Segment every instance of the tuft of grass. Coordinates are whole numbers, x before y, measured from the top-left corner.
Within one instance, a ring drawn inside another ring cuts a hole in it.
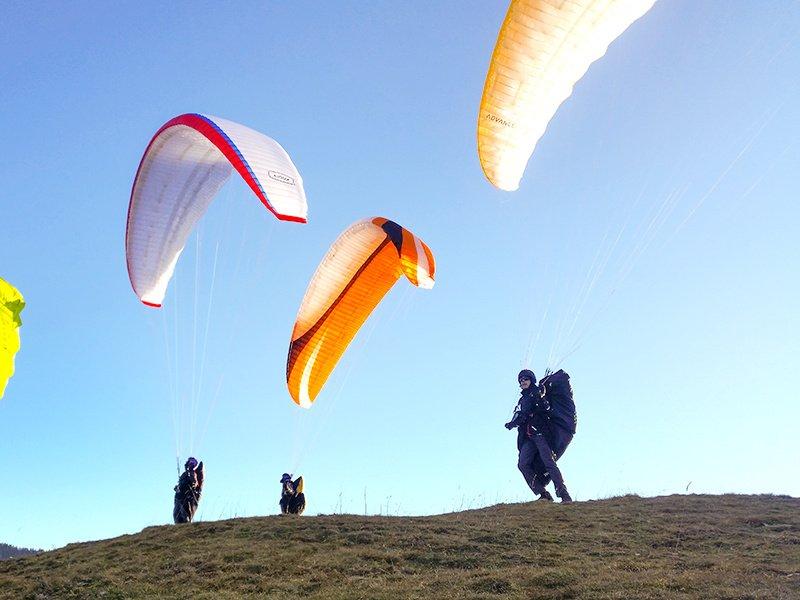
[[[426,517],[370,517],[341,514],[298,518],[272,516],[147,528],[138,534],[90,543],[73,544],[51,552],[0,562],[0,599],[159,599],[307,598],[320,600],[387,599],[589,599],[759,599],[800,598],[800,499],[774,496],[692,495],[643,499],[634,495],[566,505],[539,503],[501,504],[480,509]]]

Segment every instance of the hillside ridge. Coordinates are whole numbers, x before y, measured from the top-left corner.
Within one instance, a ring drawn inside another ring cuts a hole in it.
[[[679,495],[650,498],[628,496],[563,505],[538,502],[506,504],[432,516],[364,516],[340,514],[309,517],[275,516],[241,518],[176,526],[153,526],[135,534],[94,542],[76,543],[57,550],[0,563],[0,598],[47,600],[51,598],[285,598],[350,599],[446,598],[451,599],[526,598],[560,599],[575,598],[688,598],[753,599],[800,598],[800,498],[766,495]]]

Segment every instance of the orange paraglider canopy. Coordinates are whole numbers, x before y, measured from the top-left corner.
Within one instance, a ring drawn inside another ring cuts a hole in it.
[[[377,217],[358,222],[343,232],[330,249],[313,276],[300,307],[290,343],[287,364],[287,384],[293,400],[302,407],[310,407],[346,349],[370,314],[401,275],[405,275],[414,286],[431,289],[434,284],[434,257],[426,244],[408,230],[385,218]]]

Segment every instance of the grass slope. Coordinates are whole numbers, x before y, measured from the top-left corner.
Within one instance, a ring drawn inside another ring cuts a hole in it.
[[[242,598],[388,599],[436,598],[453,599],[527,598],[545,599],[666,598],[717,599],[800,598],[800,499],[773,496],[695,495],[644,499],[632,496],[562,506],[542,503],[513,504],[429,517],[366,517],[347,515],[308,517],[263,517],[148,528],[137,534],[99,542],[75,544],[54,551],[0,563],[0,598],[43,600],[53,598]]]

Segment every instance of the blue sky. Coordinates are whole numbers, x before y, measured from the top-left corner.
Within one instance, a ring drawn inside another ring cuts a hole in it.
[[[488,62],[507,3],[463,0],[448,2],[269,2],[224,8],[215,3],[72,4],[69,14],[46,3],[13,3],[6,8],[0,46],[0,127],[7,142],[0,168],[4,214],[0,239],[0,273],[27,297],[17,371],[0,403],[0,542],[48,548],[71,542],[111,537],[170,521],[176,450],[168,360],[177,346],[179,385],[199,375],[191,339],[195,321],[204,333],[215,253],[217,260],[203,388],[194,453],[208,464],[208,482],[199,515],[204,520],[276,513],[280,473],[289,469],[306,476],[310,513],[357,512],[370,514],[427,514],[531,498],[516,468],[515,436],[502,428],[517,399],[516,374],[539,331],[531,366],[541,375],[551,350],[580,345],[561,365],[572,374],[579,414],[579,432],[561,464],[573,496],[582,501],[624,493],[800,493],[797,462],[798,266],[800,127],[800,13],[797,2],[660,1],[592,67],[549,125],[515,194],[495,191],[480,174],[475,139],[477,111]],[[141,306],[130,288],[125,267],[124,230],[130,186],[143,149],[160,124],[183,112],[209,113],[243,123],[276,139],[287,149],[304,178],[309,204],[308,225],[277,222],[235,177],[220,194],[185,251],[161,313]],[[375,312],[310,412],[295,408],[284,386],[285,357],[295,315],[309,278],[332,241],[352,222],[377,214],[397,221],[424,239],[437,257],[437,285],[430,292],[399,283]],[[577,293],[617,235],[619,242],[588,296]],[[559,324],[574,323],[573,334],[558,336]]]

